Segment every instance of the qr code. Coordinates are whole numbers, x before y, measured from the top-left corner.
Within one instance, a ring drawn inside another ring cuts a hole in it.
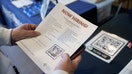
[[[114,55],[112,54],[116,53],[117,50],[118,52],[118,50],[124,43],[121,41],[108,35],[104,34],[101,36],[96,40],[92,43],[93,46],[111,55]]]
[[[64,52],[64,50],[56,44],[55,44],[45,52],[50,56],[50,57],[54,59],[54,60]]]

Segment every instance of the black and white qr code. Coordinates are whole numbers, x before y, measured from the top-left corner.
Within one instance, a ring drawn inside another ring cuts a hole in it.
[[[64,52],[64,50],[56,44],[55,44],[45,52],[50,56],[50,57],[54,59],[54,60]]]
[[[101,36],[92,43],[93,46],[106,52],[112,55],[124,44],[121,40],[114,38],[108,35],[103,34],[102,36]]]

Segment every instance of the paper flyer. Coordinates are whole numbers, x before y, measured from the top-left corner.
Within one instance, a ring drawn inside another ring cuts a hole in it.
[[[58,3],[47,16],[42,21],[38,26],[36,30],[37,32],[38,30],[41,34],[40,36],[32,38],[25,39],[17,42],[18,46],[20,46],[25,53],[35,62],[42,71],[48,74],[51,74],[54,70],[56,66],[61,59],[61,54],[66,53],[67,53],[71,56],[86,40],[90,37],[97,28],[97,26],[91,23],[84,19],[74,12],[62,4]]]

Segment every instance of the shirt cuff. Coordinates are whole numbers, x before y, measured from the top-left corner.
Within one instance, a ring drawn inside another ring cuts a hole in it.
[[[8,29],[0,27],[0,42],[1,40],[0,45],[11,45],[11,33],[12,29]]]
[[[63,70],[56,70],[51,74],[69,74],[69,73]]]

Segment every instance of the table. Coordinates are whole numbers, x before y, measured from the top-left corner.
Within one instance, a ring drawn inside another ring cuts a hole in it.
[[[112,62],[108,64],[97,58],[96,58],[90,54],[86,52],[85,51],[82,55],[82,60],[80,64],[78,69],[77,70],[75,74],[118,74],[132,58],[132,49],[129,49],[126,45],[122,50],[115,58]],[[91,37],[88,41],[94,36],[102,30],[112,33],[113,33],[128,40],[128,41],[132,41],[132,32],[131,34],[132,30],[132,24],[131,26],[132,22],[131,23],[132,19],[132,18],[130,18],[128,14],[121,14],[119,15],[115,18],[111,20],[96,30],[96,31]]]
[[[75,74],[118,74],[127,64],[132,58],[132,49],[130,49],[126,46],[125,46],[120,53],[116,56],[114,60],[110,63],[109,64],[99,59],[84,51],[82,54],[82,60],[79,65],[78,69],[76,70]],[[1,51],[5,54],[18,69],[20,73],[21,74],[43,74],[43,72],[35,65],[31,59],[29,59],[25,53],[17,46],[4,46],[0,48],[1,49],[2,49]],[[88,39],[88,41],[98,33],[102,30],[116,34],[119,36],[124,38],[128,40],[128,41],[132,41],[132,33],[131,35],[132,29],[131,30],[132,26],[132,21],[131,23],[132,19],[132,18],[130,18],[128,14],[123,14],[111,20],[107,23],[102,26],[96,30],[94,34]]]
[[[40,15],[32,16],[34,17],[29,17],[25,14],[23,13],[23,9],[21,8],[17,8],[13,5],[12,4],[10,1],[11,0],[0,0],[1,5],[0,3],[1,7],[2,6],[4,16],[8,26],[10,27],[8,28],[14,28],[20,25],[21,24],[27,23],[36,24],[38,25],[41,21],[42,19],[41,20]],[[76,1],[72,3],[67,5],[67,7],[68,7],[75,12],[84,18],[95,24],[97,23],[97,15],[96,6],[92,4],[83,2],[79,0]]]

